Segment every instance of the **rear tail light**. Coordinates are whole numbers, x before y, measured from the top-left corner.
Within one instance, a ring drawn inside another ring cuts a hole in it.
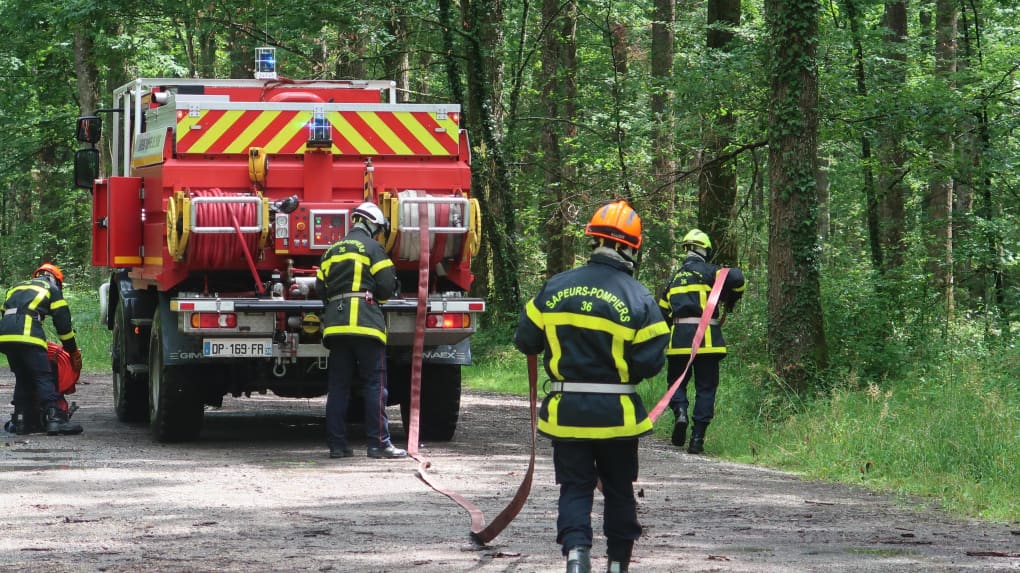
[[[469,328],[471,324],[471,315],[458,313],[446,313],[442,314],[428,314],[426,317],[426,328],[447,328],[451,329],[458,328]]]
[[[190,323],[193,328],[237,328],[237,317],[236,313],[216,313],[196,312],[191,314]]]

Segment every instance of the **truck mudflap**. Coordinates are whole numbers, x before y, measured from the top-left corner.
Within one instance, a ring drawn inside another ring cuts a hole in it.
[[[472,360],[470,344],[470,339],[465,339],[454,344],[448,345],[440,345],[423,348],[422,360],[424,364],[461,365],[472,365]],[[411,362],[412,352],[412,347],[390,347],[387,354],[391,360],[402,364]]]

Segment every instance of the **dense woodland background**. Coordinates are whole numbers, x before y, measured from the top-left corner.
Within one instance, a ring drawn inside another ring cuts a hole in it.
[[[741,316],[745,356],[760,358],[767,378],[798,394],[821,388],[851,372],[870,381],[898,377],[911,362],[939,359],[930,350],[947,344],[1010,351],[1018,312],[1018,135],[1019,1],[793,0],[404,0],[272,1],[0,0],[0,285],[24,278],[39,261],[54,260],[68,271],[71,288],[92,288],[105,274],[89,266],[89,192],[71,187],[74,118],[111,105],[111,90],[135,77],[251,77],[255,46],[275,45],[283,77],[395,79],[406,102],[459,102],[473,143],[474,193],[482,200],[486,239],[476,265],[477,292],[490,301],[487,329],[511,329],[520,306],[546,276],[584,261],[583,225],[599,202],[627,197],[645,218],[646,241],[638,276],[657,294],[680,256],[676,239],[694,225],[708,232],[716,246],[716,261],[744,268],[751,284]]]

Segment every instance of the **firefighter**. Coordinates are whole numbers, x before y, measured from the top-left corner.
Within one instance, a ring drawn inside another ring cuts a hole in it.
[[[372,458],[403,458],[408,454],[391,443],[388,418],[385,410],[388,398],[385,349],[387,336],[385,319],[380,304],[395,293],[398,285],[395,268],[379,241],[389,230],[388,222],[378,206],[366,201],[351,212],[351,221],[353,225],[345,237],[334,244],[324,253],[317,275],[317,290],[324,302],[323,343],[330,351],[327,365],[328,389],[326,408],[327,439],[331,458],[345,458],[353,455],[353,450],[348,446],[346,432],[346,417],[352,384],[359,384],[363,393],[365,416],[364,428],[368,439],[367,455]]]
[[[42,322],[48,316],[52,316],[53,324],[64,349],[69,353],[72,367],[76,372],[81,372],[82,356],[77,346],[70,309],[62,294],[64,273],[54,264],[47,262],[37,268],[30,279],[11,287],[6,293],[2,320],[0,324],[0,352],[5,353],[16,380],[13,401],[14,413],[8,425],[17,434],[25,434],[43,429],[49,435],[66,435],[82,433],[82,426],[69,420],[70,413],[60,405],[67,405],[57,389],[57,381],[48,356],[48,345]]]
[[[633,487],[638,474],[638,437],[652,433],[652,423],[636,390],[638,383],[662,370],[669,330],[649,290],[631,276],[642,240],[641,219],[626,201],[620,200],[599,207],[584,230],[592,239],[592,253],[586,265],[554,275],[522,309],[514,339],[517,349],[528,355],[544,354],[544,366],[551,383],[539,413],[538,432],[552,440],[555,481],[560,485],[556,539],[561,545],[568,573],[589,573],[592,539],[591,515],[595,485],[601,481],[605,502],[603,527],[608,547],[609,571],[627,571],[633,547],[641,533]]]
[[[667,350],[667,385],[671,385],[684,371],[690,358],[693,339],[720,266],[709,262],[712,257],[712,245],[709,236],[700,230],[692,229],[684,237],[681,245],[687,254],[680,268],[666,286],[658,303],[663,315],[672,325],[670,344]],[[716,393],[719,382],[719,366],[727,351],[722,332],[721,314],[718,306],[714,311],[691,366],[670,402],[670,407],[674,414],[674,425],[671,437],[673,445],[682,448],[685,442],[689,421],[693,417],[693,426],[687,452],[693,454],[703,454],[706,429],[713,418]],[[719,301],[726,311],[731,311],[744,292],[746,279],[739,268],[730,268],[722,288]],[[695,387],[695,401],[693,416],[688,416],[687,386],[693,370]]]

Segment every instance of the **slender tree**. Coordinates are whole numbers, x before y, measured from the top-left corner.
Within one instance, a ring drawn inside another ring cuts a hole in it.
[[[703,165],[698,176],[698,225],[711,237],[715,250],[715,262],[726,265],[735,265],[738,259],[737,243],[731,235],[730,228],[737,190],[737,174],[734,164],[736,160],[720,160],[732,142],[731,134],[736,122],[729,103],[730,94],[715,93],[716,101],[711,110],[703,141],[704,151],[702,159]],[[724,53],[730,51],[735,29],[740,23],[741,9],[740,0],[709,0],[707,6],[707,45],[710,57],[716,52]]]
[[[648,251],[654,259],[650,261],[652,268],[663,268],[663,275],[655,279],[657,284],[664,284],[669,277],[665,276],[675,256],[676,235],[675,231],[676,187],[673,176],[676,167],[674,141],[675,119],[673,111],[673,78],[676,0],[655,0],[652,19],[650,60],[652,84],[649,99],[649,104],[652,117],[651,135],[652,149],[652,190],[649,202],[658,216],[647,218],[649,231],[645,239],[649,244]]]
[[[541,97],[542,107],[548,110],[548,118],[542,124],[543,171],[548,194],[541,195],[539,210],[547,216],[545,223],[546,249],[546,275],[551,276],[572,267],[574,262],[574,242],[571,227],[576,178],[570,151],[571,142],[577,134],[574,115],[576,92],[576,6],[572,0],[562,3],[558,0],[544,0],[542,4],[542,27],[544,31],[542,46]]]
[[[953,133],[948,125],[942,124],[935,152],[936,175],[929,184],[925,202],[926,220],[928,224],[928,256],[927,267],[938,296],[944,308],[947,321],[951,320],[954,308],[952,211],[953,203],[953,181],[950,175],[953,162]],[[950,0],[936,0],[935,31],[935,75],[945,85],[947,94],[952,91],[956,66],[958,11],[957,4]]]

